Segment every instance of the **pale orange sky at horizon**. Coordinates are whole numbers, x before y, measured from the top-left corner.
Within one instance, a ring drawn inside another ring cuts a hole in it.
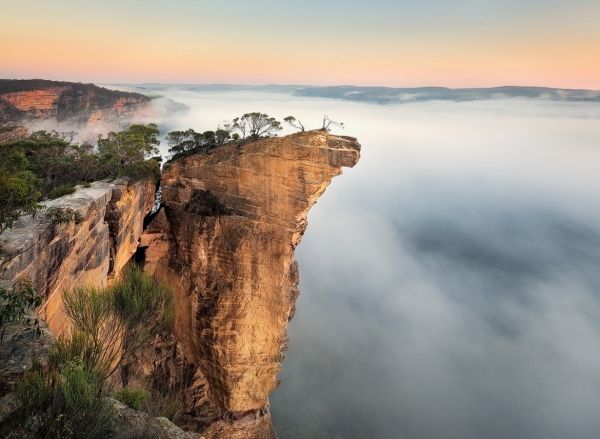
[[[373,0],[382,7],[376,10],[367,9],[350,2],[333,11],[326,10],[318,16],[292,16],[285,5],[273,13],[269,8],[270,0],[257,1],[265,10],[254,21],[243,3],[238,4],[239,15],[216,4],[179,0],[170,8],[156,0],[144,2],[109,0],[103,3],[62,0],[50,5],[28,0],[2,7],[6,14],[0,20],[0,78],[40,78],[102,83],[207,83],[340,85],[481,87],[505,85],[518,85],[600,89],[600,4],[585,0],[571,2],[530,0],[520,3],[532,5],[530,9],[509,0],[506,7],[487,0],[484,8],[469,0],[460,0],[451,8],[442,8],[443,0],[427,0],[425,6],[399,6],[384,0]]]

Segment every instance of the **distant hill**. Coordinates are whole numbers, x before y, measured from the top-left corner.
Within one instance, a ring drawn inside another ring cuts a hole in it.
[[[142,94],[129,92],[111,90],[91,84],[87,84],[37,79],[25,80],[0,79],[0,124],[18,123],[36,120],[53,120],[57,122],[69,121],[78,124],[86,124],[111,123],[118,119],[150,114],[150,98]]]
[[[557,101],[586,102],[600,102],[600,91],[569,89],[559,89],[540,87],[509,86],[489,88],[466,88],[454,89],[441,87],[400,88],[384,87],[333,86],[326,87],[306,87],[295,89],[294,94],[298,96],[330,98],[356,101],[377,103],[381,104],[441,100],[457,102],[509,98],[524,98],[543,99]]]

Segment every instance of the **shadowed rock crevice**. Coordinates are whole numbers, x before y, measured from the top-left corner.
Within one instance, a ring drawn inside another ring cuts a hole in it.
[[[203,190],[195,190],[190,200],[185,207],[186,212],[202,216],[221,216],[230,214],[229,210],[224,206],[214,194],[207,190]]]

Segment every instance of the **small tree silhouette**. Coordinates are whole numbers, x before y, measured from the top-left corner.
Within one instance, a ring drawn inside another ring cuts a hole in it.
[[[329,131],[330,131],[331,127],[338,127],[343,129],[344,128],[344,124],[340,122],[337,122],[331,119],[326,115],[324,115],[323,121],[322,130]]]

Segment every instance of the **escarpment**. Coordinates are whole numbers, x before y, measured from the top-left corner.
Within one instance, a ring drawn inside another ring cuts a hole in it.
[[[36,80],[0,80],[0,125],[11,123],[26,123],[32,121],[50,121],[54,123],[66,122],[71,126],[79,126],[88,125],[110,129],[115,129],[125,120],[153,116],[154,111],[150,104],[152,99],[141,94],[110,90],[90,84],[73,83],[58,81]]]
[[[276,386],[286,344],[286,330],[298,293],[298,270],[293,253],[306,229],[308,211],[343,167],[353,167],[359,159],[360,147],[354,138],[334,136],[322,131],[311,131],[288,136],[243,143],[230,143],[209,152],[181,158],[165,166],[161,182],[163,206],[140,240],[147,269],[176,289],[176,322],[174,331],[179,351],[171,359],[191,366],[194,372],[187,385],[191,403],[188,420],[207,437],[231,438],[240,437],[272,437],[267,396]]]
[[[353,167],[360,158],[360,146],[354,138],[335,136],[323,131],[310,131],[284,137],[226,143],[207,152],[187,156],[165,164],[161,181],[161,209],[153,213],[156,186],[154,180],[97,182],[59,199],[45,202],[46,208],[34,217],[24,216],[0,236],[0,284],[9,285],[19,278],[29,278],[44,301],[39,313],[55,336],[69,329],[62,307],[62,292],[80,286],[104,286],[132,259],[144,264],[144,269],[172,287],[175,293],[175,315],[173,331],[163,328],[152,334],[152,340],[121,368],[121,383],[151,387],[154,391],[173,396],[184,406],[177,423],[210,439],[273,438],[268,396],[275,387],[287,344],[286,332],[298,294],[299,271],[293,254],[306,229],[308,212],[342,167]],[[5,370],[4,388],[10,389],[24,369],[18,365]],[[68,222],[55,220],[56,209],[76,212]],[[50,335],[45,338],[44,350],[53,341]],[[19,365],[31,360],[25,352]]]
[[[154,180],[145,180],[134,182],[122,180],[111,183],[105,182],[95,182],[88,188],[80,188],[73,194],[43,203],[46,208],[33,216],[21,217],[13,227],[0,235],[0,245],[3,253],[0,262],[0,282],[7,286],[19,279],[28,278],[44,301],[40,313],[54,334],[59,336],[65,329],[66,323],[62,308],[62,292],[80,286],[104,286],[110,277],[118,273],[135,252],[142,232],[144,218],[154,207],[156,187]],[[71,209],[74,218],[66,222],[57,221],[52,215],[59,215],[67,209]]]

